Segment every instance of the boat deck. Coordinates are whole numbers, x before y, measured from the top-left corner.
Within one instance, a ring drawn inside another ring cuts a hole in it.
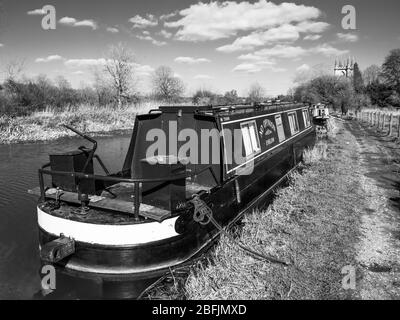
[[[72,220],[84,223],[101,224],[111,224],[116,225],[131,224],[143,222],[135,220],[133,213],[134,211],[134,202],[132,196],[134,193],[133,184],[129,183],[118,183],[110,187],[99,196],[89,196],[90,201],[88,207],[91,209],[84,213],[80,207],[80,201],[77,193],[62,191],[59,197],[61,205],[58,209],[50,208],[56,202],[48,203],[42,203],[40,209],[51,212],[51,215],[61,218]],[[140,208],[139,215],[143,218],[161,222],[171,216],[171,212],[162,208],[147,204],[141,203]],[[186,186],[186,193],[187,199],[191,199],[192,195],[203,190],[207,191],[211,188],[192,182],[188,182]],[[46,199],[56,200],[56,189],[48,189],[46,192]],[[40,195],[39,187],[29,191],[31,194]]]

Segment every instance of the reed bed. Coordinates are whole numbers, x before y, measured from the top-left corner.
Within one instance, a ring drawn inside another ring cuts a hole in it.
[[[101,107],[90,105],[81,105],[78,107],[72,107],[59,111],[51,107],[39,112],[35,112],[29,116],[13,117],[5,115],[0,116],[0,143],[4,144],[13,143],[54,140],[62,137],[76,135],[60,125],[67,124],[85,133],[103,133],[121,130],[130,130],[133,128],[134,120],[137,114],[149,112],[147,111],[158,107],[157,102],[145,102],[147,103],[134,104],[121,107],[106,106]]]

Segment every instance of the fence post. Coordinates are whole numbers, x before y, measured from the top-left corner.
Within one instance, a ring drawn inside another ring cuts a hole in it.
[[[377,117],[378,118],[377,121],[378,119],[377,124],[377,129],[379,132],[380,127],[380,123],[381,115],[379,111]]]
[[[381,131],[384,131],[385,125],[385,113],[382,113],[382,118]]]
[[[393,116],[394,115],[390,114],[389,130],[388,136],[391,136],[393,132],[392,133],[393,129]]]
[[[400,138],[400,115],[398,115],[397,119],[398,117],[398,121],[397,134],[397,138]]]
[[[372,118],[373,114],[370,110],[369,115],[369,123],[371,127],[372,125],[372,121],[373,119]]]

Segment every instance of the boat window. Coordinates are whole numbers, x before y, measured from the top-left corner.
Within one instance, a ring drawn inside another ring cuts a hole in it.
[[[245,152],[246,156],[249,156],[253,154],[257,153],[261,150],[260,145],[259,138],[257,132],[256,126],[256,122],[254,120],[249,122],[243,123],[241,124],[241,128],[244,146],[245,146]]]
[[[275,119],[277,130],[279,142],[281,142],[285,140],[285,135],[283,126],[282,119],[281,115],[277,115],[276,114]]]
[[[306,127],[309,127],[311,123],[310,122],[309,114],[308,110],[303,110],[303,116],[304,122]]]
[[[298,133],[299,131],[299,127],[298,123],[297,114],[294,112],[288,114],[288,117],[290,129],[292,135]]]

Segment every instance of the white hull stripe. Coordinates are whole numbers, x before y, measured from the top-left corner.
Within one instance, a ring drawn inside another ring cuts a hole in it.
[[[167,239],[178,235],[175,230],[175,223],[178,217],[171,218],[166,220],[161,223],[155,222],[127,225],[108,225],[84,223],[61,218],[50,215],[38,208],[38,224],[43,230],[53,235],[59,236],[61,233],[68,237],[72,237],[75,241],[101,245],[120,246],[125,246],[142,244]]]

